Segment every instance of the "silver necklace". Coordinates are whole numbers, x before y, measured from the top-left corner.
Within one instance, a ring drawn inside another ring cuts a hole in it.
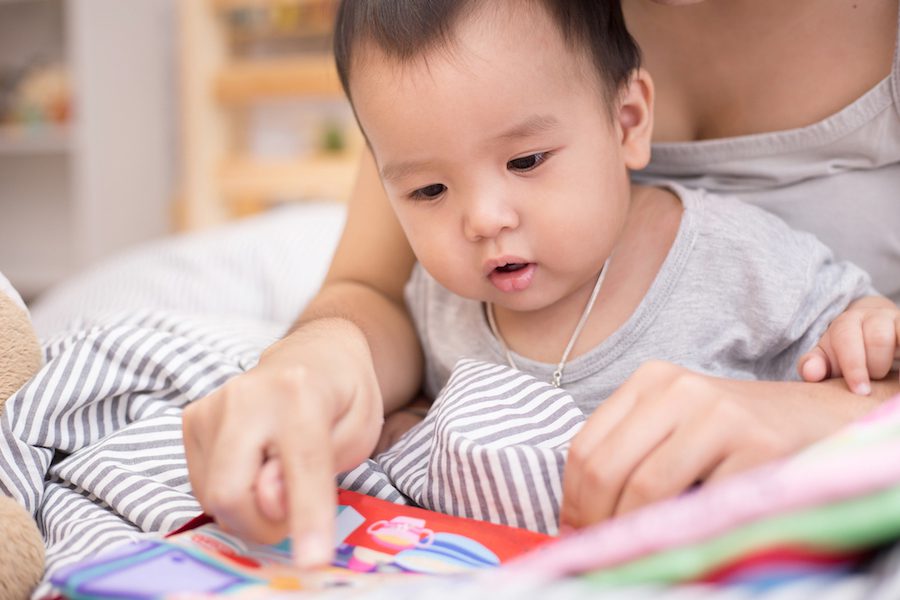
[[[591,312],[608,270],[609,258],[607,258],[598,276],[590,297],[556,368],[553,373],[551,382],[553,386],[559,388],[561,384],[563,370],[569,355]],[[513,369],[518,369],[513,359],[512,354],[500,333],[495,320],[493,304],[488,301],[486,308],[488,323],[491,331],[500,344],[504,351],[509,364]]]

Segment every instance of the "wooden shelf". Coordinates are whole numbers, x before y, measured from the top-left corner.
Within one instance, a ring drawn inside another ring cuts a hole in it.
[[[218,10],[230,10],[252,8],[275,8],[286,5],[305,6],[331,3],[334,0],[210,0],[211,4]]]
[[[212,0],[214,10],[224,15],[250,11],[269,15],[270,19],[260,22],[258,17],[242,27],[230,28],[229,37],[234,42],[242,43],[269,42],[277,38],[293,40],[312,37],[329,38],[332,31],[336,7],[336,0]],[[330,42],[325,45],[330,48]]]
[[[332,58],[329,54],[289,58],[257,59],[235,61],[225,65],[219,73],[215,83],[216,95],[221,103],[234,105],[245,104],[264,99],[309,96],[337,98],[342,96],[342,90]]]
[[[312,199],[325,199],[346,200],[350,195],[358,166],[358,156],[348,153],[334,156],[321,156],[273,161],[262,161],[244,158],[230,159],[222,165],[219,182],[221,193],[229,203],[244,206],[251,204],[265,205],[272,202]]]
[[[267,209],[277,203],[315,199],[347,200],[355,183],[361,139],[347,138],[344,152],[336,155],[319,152],[313,155],[302,153],[304,148],[320,148],[322,134],[312,120],[319,118],[324,129],[340,110],[339,122],[352,116],[339,105],[345,102],[328,41],[337,4],[336,0],[189,0],[177,3],[181,11],[183,111],[184,152],[183,185],[176,200],[175,213],[183,229],[201,228]],[[284,140],[295,145],[272,152],[256,144],[261,138],[252,136],[253,131],[264,132],[269,125],[256,117],[267,114],[272,122],[285,124]],[[303,115],[280,109],[302,99]]]
[[[231,31],[228,37],[230,41],[235,44],[248,45],[261,42],[274,42],[289,43],[303,39],[312,39],[327,40],[331,33],[330,27],[318,26],[314,24],[306,24],[289,30],[281,30],[275,29],[258,31],[254,30],[240,31]],[[319,43],[318,47],[330,46],[330,43]]]
[[[0,0],[0,5],[4,5],[6,4],[10,5],[15,4],[19,4],[34,3],[40,0]]]
[[[70,129],[66,126],[47,124],[26,126],[22,125],[14,125],[0,126],[0,156],[29,155],[43,155],[62,154],[68,152],[71,147],[71,140]]]

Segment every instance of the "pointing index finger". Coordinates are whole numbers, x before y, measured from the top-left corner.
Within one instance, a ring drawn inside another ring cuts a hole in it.
[[[325,565],[332,560],[334,549],[333,533],[336,510],[336,490],[332,444],[324,415],[309,415],[300,435],[300,430],[286,436],[281,445],[280,458],[282,462],[284,482],[286,491],[294,560],[299,567],[306,568]]]

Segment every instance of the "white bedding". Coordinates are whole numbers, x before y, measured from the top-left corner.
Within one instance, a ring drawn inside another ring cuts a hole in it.
[[[241,317],[289,325],[315,293],[324,277],[344,222],[345,206],[332,202],[287,205],[256,217],[209,230],[177,236],[144,245],[89,269],[40,297],[32,308],[32,319],[39,336],[44,340],[66,328],[78,328],[95,323],[105,315],[126,310],[164,309],[187,313]]]

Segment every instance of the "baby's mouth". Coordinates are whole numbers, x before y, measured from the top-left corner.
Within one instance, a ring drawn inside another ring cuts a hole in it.
[[[495,270],[499,272],[504,273],[514,272],[522,269],[526,267],[529,263],[508,263],[504,265],[496,267]]]
[[[495,287],[502,292],[513,292],[522,291],[528,288],[531,284],[537,265],[531,262],[524,262],[522,263],[508,263],[496,267],[489,273],[488,278]]]

